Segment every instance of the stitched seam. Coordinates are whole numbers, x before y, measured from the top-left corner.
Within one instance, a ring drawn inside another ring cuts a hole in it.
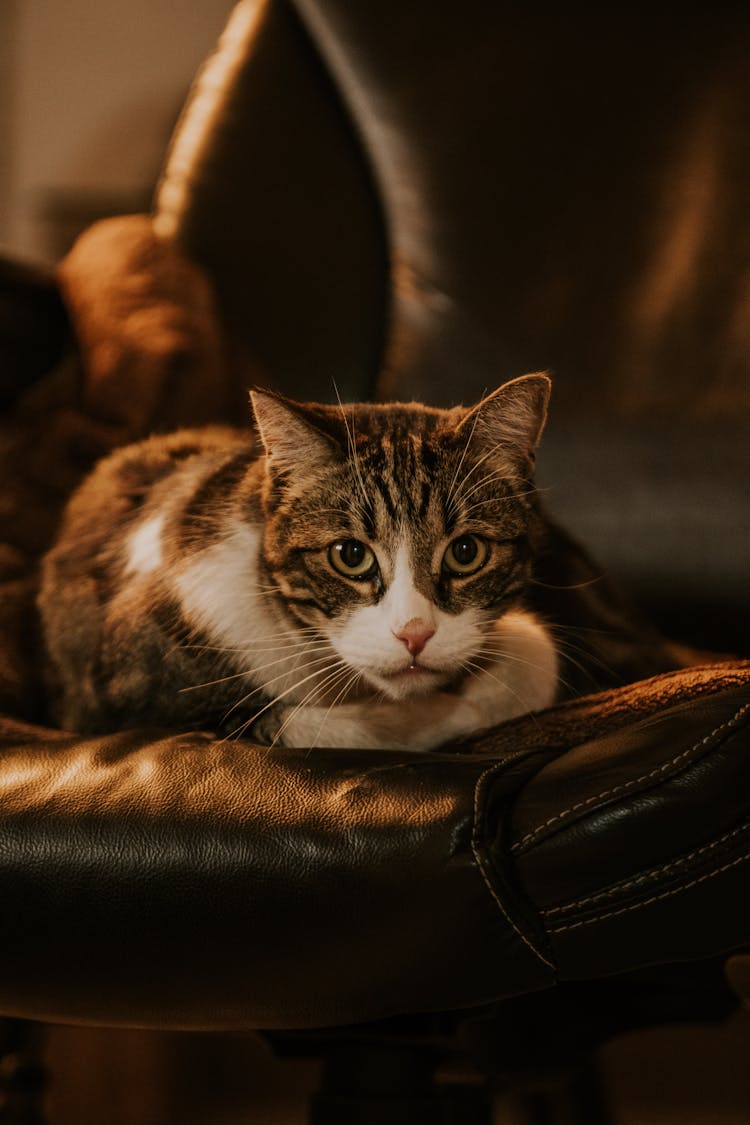
[[[479,841],[479,829],[480,815],[479,804],[482,787],[491,774],[497,771],[498,766],[494,764],[481,774],[476,783],[474,797],[474,821],[472,830],[471,845],[473,854],[484,883],[504,918],[521,940],[538,959],[556,973],[556,967],[536,946],[522,931],[511,916],[495,888],[487,871],[480,852]]]
[[[691,862],[691,861],[728,842],[737,836],[747,832],[750,827],[750,820],[711,842],[657,868],[651,870],[605,890],[560,906],[552,907],[542,911],[544,918],[593,904],[611,898],[668,873]]]
[[[684,885],[668,890],[637,903],[587,919],[552,928],[550,932],[559,933],[576,929],[583,926],[604,921],[617,916],[643,908],[649,905],[684,892],[750,859],[750,851],[718,868],[694,879]]]
[[[511,849],[515,854],[532,842],[548,828],[575,812],[588,807],[603,799],[627,791],[668,771],[682,761],[688,758],[732,726],[736,725],[746,712],[750,712],[750,704],[744,704],[732,717],[714,729],[696,744],[681,752],[669,761],[645,774],[616,786],[612,787],[573,805],[550,818],[545,822],[529,832],[519,841]]]

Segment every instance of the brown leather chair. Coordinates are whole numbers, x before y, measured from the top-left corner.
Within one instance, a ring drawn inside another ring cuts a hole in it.
[[[609,691],[486,735],[472,747],[421,756],[322,750],[314,755],[217,742],[210,734],[135,731],[89,740],[47,729],[27,623],[33,584],[19,577],[47,542],[64,496],[97,452],[153,426],[244,417],[243,385],[260,379],[307,398],[332,398],[331,375],[344,395],[468,401],[512,374],[552,367],[556,396],[541,469],[551,505],[680,641],[732,652],[746,649],[748,349],[744,345],[748,158],[737,122],[747,82],[740,46],[750,38],[750,18],[736,7],[671,14],[632,7],[591,12],[484,4],[368,4],[346,0],[240,3],[219,51],[193,93],[174,140],[152,217],[92,232],[63,266],[60,283],[77,346],[49,375],[68,331],[53,287],[15,276],[8,297],[40,317],[52,350],[44,363],[22,346],[2,450],[17,479],[3,515],[4,565],[0,618],[9,669],[2,683],[8,716],[0,729],[2,900],[0,1011],[10,1017],[116,1026],[266,1030],[280,1052],[325,1052],[331,1063],[315,1121],[479,1121],[489,1112],[486,1090],[433,1084],[434,1068],[449,1055],[493,1079],[577,1064],[611,1033],[664,1020],[719,1018],[735,1004],[722,972],[726,955],[749,944],[750,672],[742,660],[711,664],[628,686],[616,682],[657,673],[669,663],[659,636],[603,581],[587,627],[609,630],[624,651],[614,670],[587,669],[591,687]],[[167,287],[175,294],[158,337],[144,337],[136,314]],[[589,1083],[578,1117],[602,1115]],[[120,337],[120,348],[102,347],[101,319]],[[580,597],[549,591],[562,613]],[[219,332],[205,328],[214,290]]]

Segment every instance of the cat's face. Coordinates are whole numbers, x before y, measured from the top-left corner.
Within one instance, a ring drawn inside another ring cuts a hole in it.
[[[361,672],[365,683],[395,699],[440,688],[479,667],[491,625],[521,601],[531,562],[527,534],[533,502],[533,454],[544,423],[549,387],[548,377],[535,374],[511,382],[473,408],[444,411],[415,405],[304,406],[261,392],[252,397],[266,453],[264,558],[272,580],[277,584],[291,614],[305,626],[315,626],[349,668]]]

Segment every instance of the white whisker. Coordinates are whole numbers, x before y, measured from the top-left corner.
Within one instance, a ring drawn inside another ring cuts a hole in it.
[[[446,499],[446,510],[450,512],[453,510],[453,491],[460,471],[462,467],[478,421],[480,412],[477,410],[467,437],[463,450],[452,479],[450,483]]]
[[[351,671],[348,665],[334,670],[318,685],[314,685],[286,718],[275,735],[269,747],[272,747],[281,739],[283,732],[302,708],[311,704],[315,704],[323,692],[332,689],[343,677],[347,677]]]
[[[268,668],[284,663],[291,662],[304,656],[324,650],[330,653],[331,649],[328,642],[322,642],[316,646],[304,649],[290,655],[285,655],[261,665],[227,675],[223,677],[197,684],[193,684],[179,689],[180,693],[184,693],[222,684],[236,679],[248,676],[254,676]],[[289,673],[297,670],[300,666],[293,663]]]
[[[487,669],[471,660],[464,661],[466,666],[474,668],[485,675],[489,675],[494,680],[506,691],[512,695],[519,703],[523,709],[522,715],[528,714],[537,725],[539,724],[527,702],[513,689],[504,681],[487,670]]]
[[[284,698],[310,680],[327,673],[327,668],[318,668],[277,695],[237,729],[243,732],[270,708],[274,706]],[[222,723],[239,707],[259,691],[263,691],[271,684],[284,676],[277,676],[241,698],[226,713],[223,718]],[[333,665],[329,663],[328,667],[331,668],[344,662],[337,658]],[[323,657],[309,663],[319,663],[328,658]],[[302,666],[301,670],[310,664]],[[237,733],[233,730],[232,734]]]
[[[354,429],[354,416],[352,415],[351,431],[345,410],[335,380],[332,380],[334,389],[347,435],[347,442],[355,474],[356,480],[364,501],[364,511],[371,509],[371,503],[366,491],[362,476],[357,452]]]
[[[491,457],[496,450],[490,449],[483,454],[471,467],[461,480],[452,498],[452,507],[454,508],[461,499],[462,491],[465,487],[468,481],[475,471]]]
[[[354,670],[346,681],[344,685],[328,708],[324,717],[319,726],[310,748],[312,750],[317,744],[323,729],[333,708],[343,703],[347,695],[356,684],[362,678],[363,672]]]
[[[546,673],[548,670],[546,666],[542,665],[501,648],[495,648],[488,646],[483,646],[477,650],[476,656],[491,657],[494,661],[499,659],[528,667],[533,670]],[[573,694],[577,693],[575,687],[563,678],[557,671],[556,679]]]

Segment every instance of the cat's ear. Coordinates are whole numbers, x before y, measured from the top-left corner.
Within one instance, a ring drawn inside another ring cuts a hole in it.
[[[274,393],[263,390],[254,390],[249,393],[257,427],[265,450],[269,468],[276,473],[309,472],[332,462],[335,457],[335,446],[332,440],[322,432],[305,416],[303,408],[298,404]]]
[[[551,386],[551,379],[544,372],[522,376],[508,382],[483,399],[464,416],[458,428],[461,436],[475,447],[482,447],[486,450],[496,450],[499,455],[526,470],[534,465],[534,455],[545,425]]]

